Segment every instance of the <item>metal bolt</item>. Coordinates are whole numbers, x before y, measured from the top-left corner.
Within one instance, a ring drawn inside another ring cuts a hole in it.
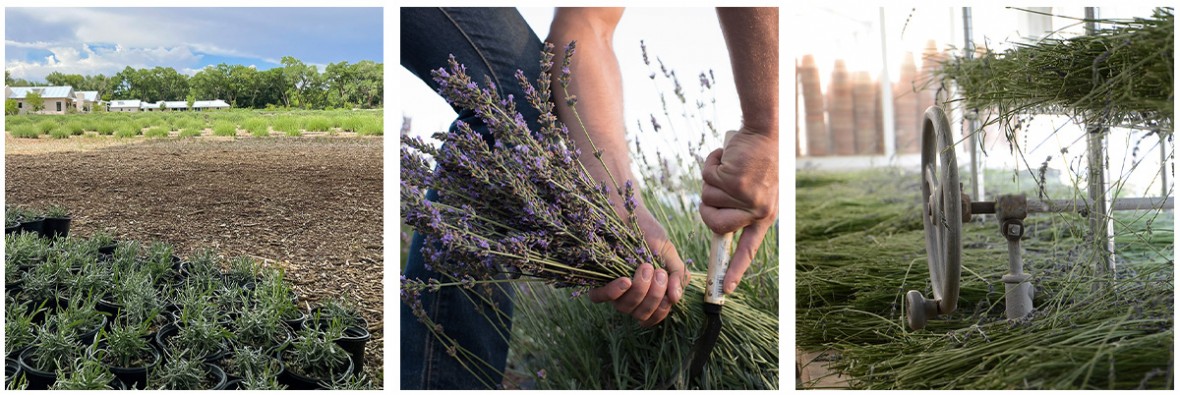
[[[1007,231],[1008,235],[1015,236],[1020,236],[1022,233],[1022,226],[1018,224],[1010,224],[1007,229]]]

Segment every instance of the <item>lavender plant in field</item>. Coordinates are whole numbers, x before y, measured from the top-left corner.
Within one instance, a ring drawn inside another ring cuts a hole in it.
[[[450,284],[403,280],[403,297],[412,307],[420,291],[456,284],[470,288],[479,283],[495,282],[496,277],[508,273],[512,279],[539,280],[558,287],[575,287],[575,292],[603,285],[619,277],[630,277],[641,262],[658,264],[633,216],[636,205],[634,185],[629,180],[618,186],[612,175],[610,184],[593,179],[578,160],[580,153],[553,112],[549,69],[553,67],[552,45],[548,43],[541,57],[541,72],[534,87],[520,70],[515,75],[530,104],[539,110],[539,130],[531,130],[523,116],[516,111],[513,96],[501,97],[490,78],[482,88],[466,74],[466,68],[451,57],[448,68],[432,72],[440,93],[452,104],[475,112],[490,131],[491,139],[486,139],[467,124],[458,122],[455,134],[439,133],[432,137],[446,143],[439,149],[424,139],[402,136],[401,208],[405,222],[426,237],[422,252],[428,268],[456,280]],[[574,52],[572,42],[567,50],[559,80],[563,88],[569,84],[569,58]],[[620,195],[624,211],[612,206],[609,194]],[[435,190],[439,196],[433,202],[424,198],[427,190]],[[566,105],[574,106],[577,100],[569,94]],[[601,150],[593,154],[601,160]]]

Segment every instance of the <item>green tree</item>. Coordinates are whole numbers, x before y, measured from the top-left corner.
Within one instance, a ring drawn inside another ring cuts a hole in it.
[[[191,111],[195,102],[195,97],[191,92],[187,95],[186,100],[187,110]]]
[[[25,101],[26,105],[29,107],[29,111],[34,113],[42,111],[44,108],[44,100],[41,95],[35,92],[29,92],[26,94]]]
[[[77,90],[84,90],[83,85],[84,77],[79,74],[65,74],[55,71],[46,76],[46,81],[53,86],[70,86]]]
[[[10,116],[19,114],[19,110],[18,103],[15,99],[5,99],[5,115]]]

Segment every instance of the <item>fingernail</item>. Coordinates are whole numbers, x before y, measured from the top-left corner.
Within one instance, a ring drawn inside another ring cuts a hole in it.
[[[651,278],[653,269],[649,266],[645,266],[641,268],[641,278],[645,281],[649,281]]]
[[[662,271],[660,271],[656,273],[655,281],[657,285],[664,285],[666,284],[667,276],[666,272]]]
[[[629,285],[629,281],[620,281],[618,284],[618,289],[625,291],[629,289],[630,283]]]
[[[733,292],[736,287],[736,282],[726,282],[724,289],[724,293],[729,294]]]

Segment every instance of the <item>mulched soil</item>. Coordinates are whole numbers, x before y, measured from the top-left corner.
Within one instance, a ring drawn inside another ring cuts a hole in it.
[[[174,244],[182,257],[197,249],[214,248],[227,257],[250,255],[283,268],[304,302],[314,305],[318,299],[341,295],[358,301],[374,335],[366,351],[366,372],[374,373],[383,367],[383,163],[382,138],[339,138],[196,139],[149,141],[85,151],[6,156],[6,203],[37,207],[61,204],[73,210],[72,234],[86,236],[103,229],[119,238],[145,241],[161,241]]]

